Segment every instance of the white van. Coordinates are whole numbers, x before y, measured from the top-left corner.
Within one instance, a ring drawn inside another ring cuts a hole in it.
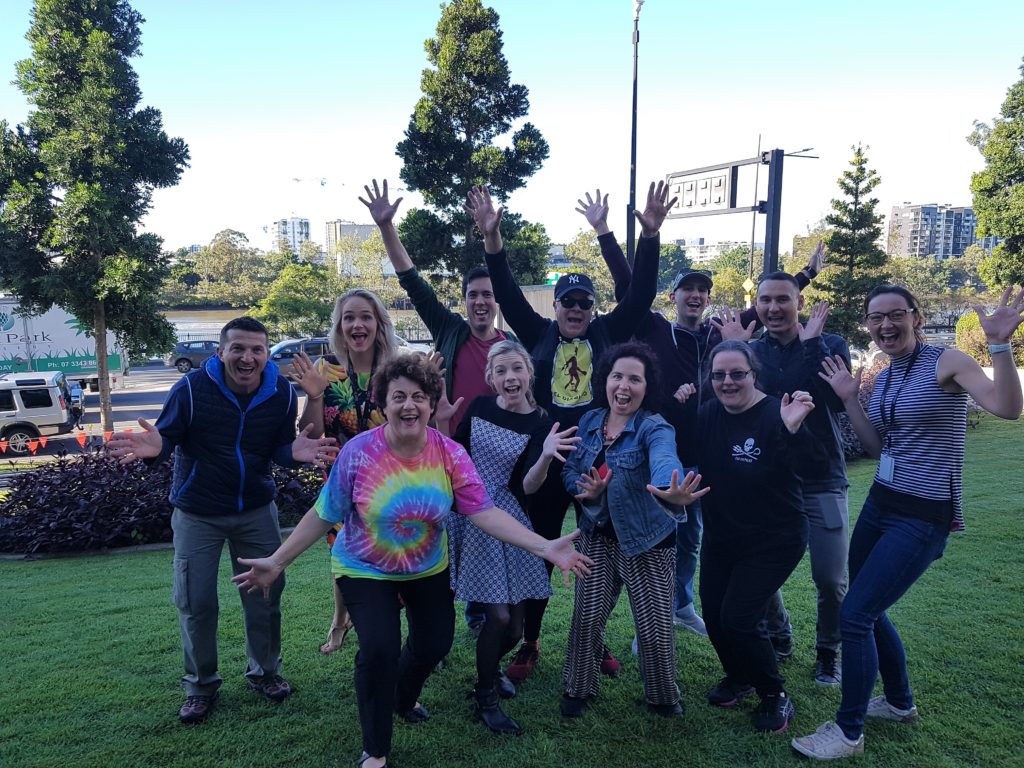
[[[8,454],[23,455],[30,453],[29,441],[44,435],[49,436],[70,432],[75,422],[70,386],[64,374],[58,371],[37,373],[27,372],[0,374],[0,441],[6,441]]]

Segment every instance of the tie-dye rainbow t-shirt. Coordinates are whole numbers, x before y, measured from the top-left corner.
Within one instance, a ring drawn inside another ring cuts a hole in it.
[[[401,580],[431,576],[448,568],[448,551],[445,521],[452,507],[460,514],[472,515],[494,506],[464,448],[435,430],[427,429],[427,445],[417,457],[403,458],[389,449],[382,426],[355,436],[345,444],[314,506],[321,519],[333,523],[345,523],[332,549],[332,573],[337,576]]]

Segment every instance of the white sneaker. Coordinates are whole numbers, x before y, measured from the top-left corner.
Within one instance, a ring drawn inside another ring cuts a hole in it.
[[[841,728],[832,720],[822,725],[815,733],[808,736],[793,739],[791,743],[793,749],[810,758],[818,760],[832,760],[860,754],[864,752],[864,738],[863,734],[855,741],[848,739],[843,733]]]
[[[675,627],[687,629],[695,633],[704,637],[708,636],[705,623],[701,617],[695,613],[685,616],[673,614],[673,624]]]
[[[868,704],[866,712],[867,717],[877,718],[902,723],[911,723],[915,722],[919,719],[918,712],[916,705],[912,705],[910,709],[899,709],[888,702],[883,695],[871,699]]]

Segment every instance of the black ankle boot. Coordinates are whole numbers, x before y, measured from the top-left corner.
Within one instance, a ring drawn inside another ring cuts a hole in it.
[[[474,690],[475,704],[475,715],[480,720],[493,732],[501,734],[522,735],[522,728],[518,723],[503,712],[499,704],[499,698],[496,690],[493,686],[482,690],[478,687]]]
[[[498,671],[496,677],[495,687],[500,698],[507,699],[514,698],[517,693],[517,689],[514,683],[504,674]]]

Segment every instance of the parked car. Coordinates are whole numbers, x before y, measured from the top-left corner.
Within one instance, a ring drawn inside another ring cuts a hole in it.
[[[187,373],[193,368],[199,367],[210,357],[215,354],[220,340],[203,340],[181,341],[177,343],[173,351],[164,357],[164,365],[176,367],[180,373]]]
[[[270,357],[279,367],[283,375],[292,380],[292,360],[302,349],[312,360],[330,354],[329,339],[325,337],[315,337],[307,339],[292,339],[284,340],[271,347]],[[401,351],[428,353],[430,349],[429,345],[411,343],[396,335],[396,344]]]
[[[7,442],[7,452],[17,455],[24,455],[30,452],[29,442],[42,436],[50,436],[70,432],[75,422],[70,386],[64,374],[58,370],[39,373],[25,372],[0,375],[0,440]]]

